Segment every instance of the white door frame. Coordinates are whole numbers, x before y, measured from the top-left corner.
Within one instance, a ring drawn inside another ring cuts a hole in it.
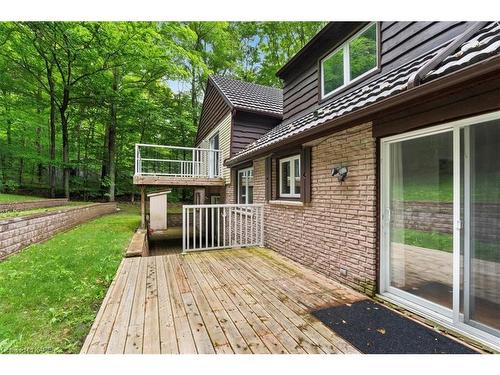
[[[460,312],[460,238],[462,226],[460,212],[461,208],[460,195],[461,180],[460,171],[461,152],[460,147],[460,132],[462,128],[481,124],[488,121],[500,119],[500,111],[490,113],[397,135],[383,138],[380,142],[380,166],[381,170],[380,179],[381,186],[380,191],[380,287],[379,292],[386,298],[406,307],[411,310],[438,321],[442,324],[494,347],[500,350],[500,338],[476,327],[481,327],[477,322],[474,326],[465,323],[468,317]],[[453,135],[453,309],[449,309],[391,286],[390,285],[390,231],[389,227],[390,219],[390,162],[389,145],[393,143],[437,134],[451,131]],[[470,189],[468,181],[464,181],[464,189]],[[465,308],[469,303],[468,298],[464,298]],[[466,165],[463,173],[470,173]],[[469,219],[466,211],[464,219]],[[464,151],[468,153],[468,144]],[[463,251],[469,251],[466,247]],[[466,267],[465,272],[469,271]]]

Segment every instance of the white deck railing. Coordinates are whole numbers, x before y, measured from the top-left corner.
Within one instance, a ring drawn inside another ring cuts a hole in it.
[[[208,205],[183,205],[183,252],[219,249],[235,247],[264,246],[264,206],[260,204],[212,204]]]
[[[203,178],[222,178],[222,155],[220,150],[171,146],[143,144],[135,144],[135,176],[159,176],[180,177]]]

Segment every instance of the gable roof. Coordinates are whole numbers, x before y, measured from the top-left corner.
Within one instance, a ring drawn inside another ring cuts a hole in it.
[[[330,50],[335,46],[346,40],[349,36],[365,27],[370,22],[340,21],[336,21],[334,22],[329,22],[314,36],[289,60],[276,72],[276,76],[283,79],[292,71],[303,69],[303,66],[317,61],[320,56],[325,54],[325,49]]]
[[[283,110],[283,95],[282,90],[272,87],[236,80],[221,76],[210,76],[209,79],[225,98],[230,106],[235,109],[250,112],[268,115],[269,116],[281,118]]]
[[[285,121],[270,131],[229,160],[229,164],[234,164],[247,159],[251,156],[272,148],[277,144],[285,143],[292,138],[297,137],[336,119],[347,115],[408,90],[408,81],[423,67],[438,54],[448,46],[449,42],[425,54],[357,89],[332,101],[324,103],[315,110],[297,118]],[[496,55],[500,55],[500,25],[497,21],[487,24],[473,36],[463,43],[437,66],[423,77],[422,82],[428,82]]]

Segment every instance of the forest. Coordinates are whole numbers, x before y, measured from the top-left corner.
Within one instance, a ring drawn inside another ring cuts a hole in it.
[[[207,77],[212,74],[226,75],[232,78],[279,87],[281,83],[275,75],[276,71],[325,25],[321,22],[1,22],[0,27],[0,192],[34,194],[50,197],[65,197],[82,200],[131,200],[136,192],[132,182],[135,143],[145,143],[193,146]]]

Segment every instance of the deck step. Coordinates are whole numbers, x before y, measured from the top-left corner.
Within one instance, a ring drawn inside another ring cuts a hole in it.
[[[143,229],[138,229],[133,236],[125,254],[125,258],[133,257],[148,256],[149,254],[148,240],[147,231]]]

